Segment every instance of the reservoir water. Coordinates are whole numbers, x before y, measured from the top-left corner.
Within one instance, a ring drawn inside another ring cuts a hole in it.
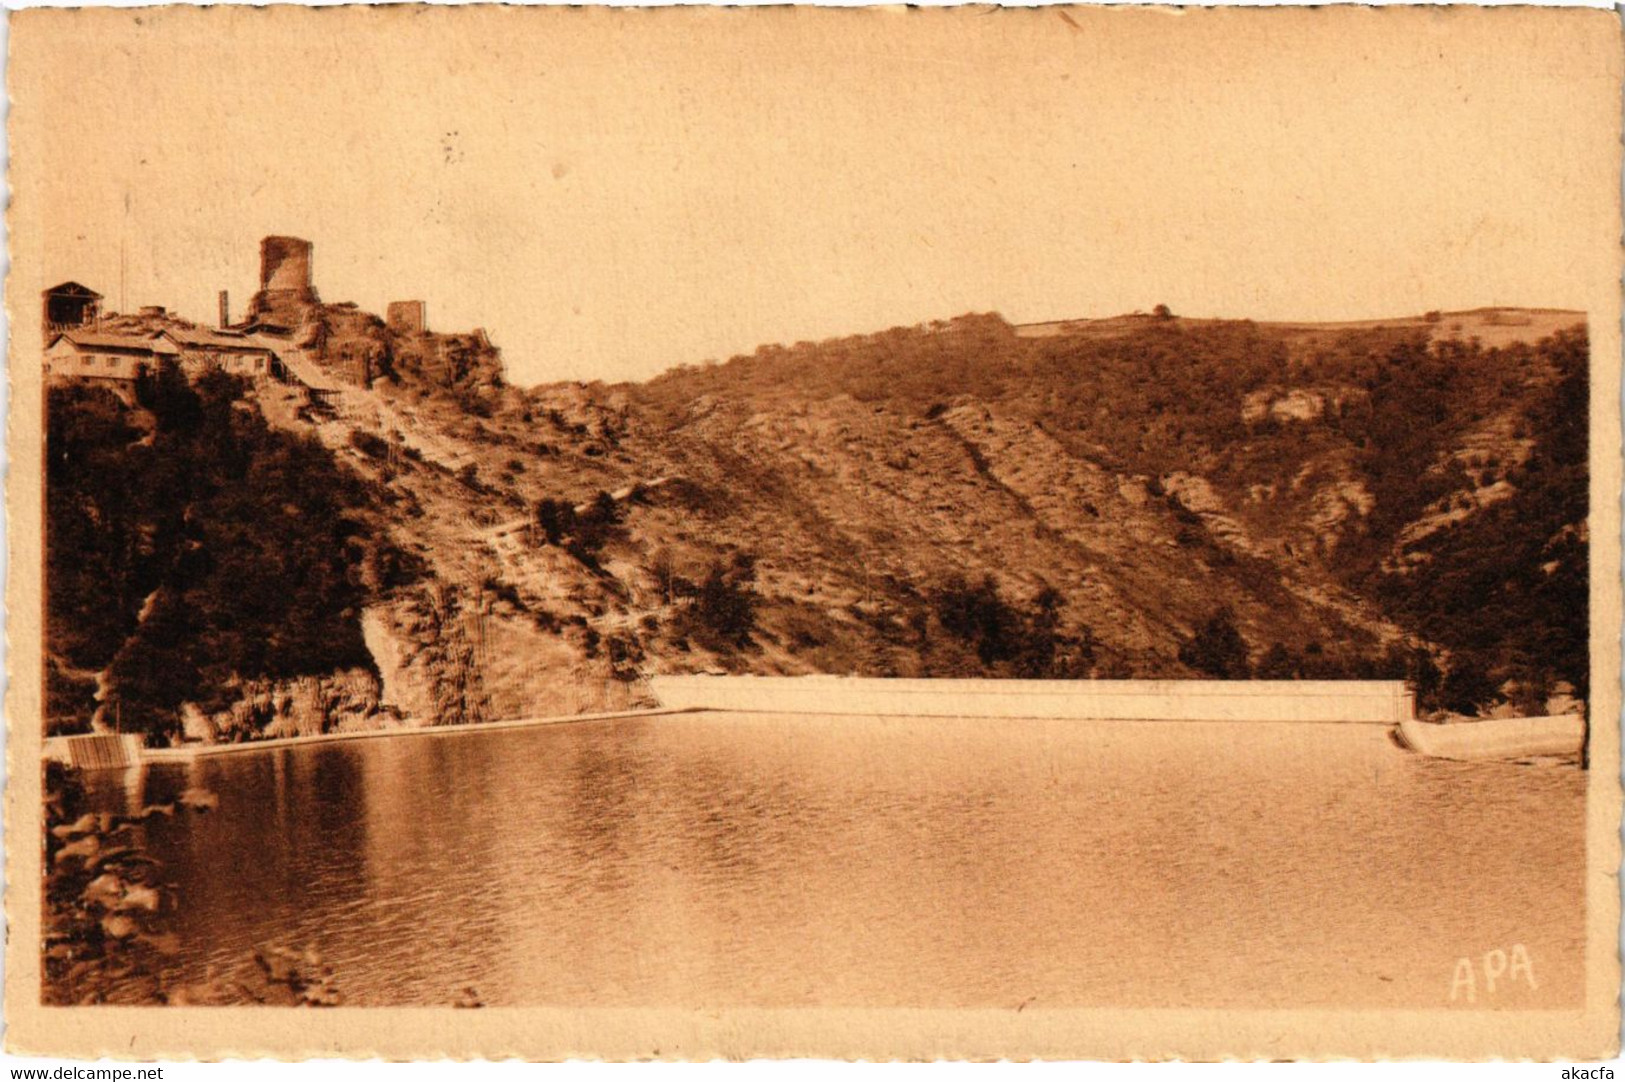
[[[1448,1007],[1458,959],[1523,946],[1536,980],[1501,981],[1494,1007],[1577,1007],[1583,992],[1584,777],[1577,768],[1436,762],[1399,750],[1380,726],[1264,723],[1109,722],[695,714],[454,735],[387,738],[228,755],[145,769],[140,799],[158,802],[191,785],[219,793],[217,811],[151,821],[149,846],[178,893],[176,978],[233,973],[264,943],[316,947],[351,1005],[449,1005],[470,985],[488,1006]]]

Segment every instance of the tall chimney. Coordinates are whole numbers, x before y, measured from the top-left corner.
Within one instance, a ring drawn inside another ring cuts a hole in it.
[[[218,296],[218,325],[221,330],[226,329],[229,325],[229,296],[227,290],[220,290]]]

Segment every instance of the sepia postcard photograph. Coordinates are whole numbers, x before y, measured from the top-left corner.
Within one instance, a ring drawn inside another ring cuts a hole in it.
[[[5,1046],[15,1056],[711,1059],[1604,1059],[1619,1052],[1620,18],[1610,9],[573,8],[384,6],[31,9],[11,14]]]

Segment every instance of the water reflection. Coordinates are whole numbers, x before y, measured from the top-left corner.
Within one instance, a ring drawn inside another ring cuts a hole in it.
[[[338,743],[149,768],[136,791],[153,802],[195,785],[221,794],[219,812],[154,823],[151,843],[183,896],[181,977],[240,966],[257,942],[317,945],[352,1004],[450,1004],[471,983],[487,1004],[991,1006],[1446,1006],[1455,959],[1522,942],[1534,957],[1540,989],[1510,988],[1498,1007],[1577,1005],[1583,982],[1583,774],[1575,770],[1432,762],[1395,750],[1379,728],[1322,725],[1121,723],[695,715],[528,730]]]

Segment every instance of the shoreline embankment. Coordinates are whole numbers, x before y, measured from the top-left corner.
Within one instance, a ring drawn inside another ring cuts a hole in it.
[[[402,725],[242,742],[147,748],[132,734],[90,734],[46,739],[42,757],[90,769],[124,768],[153,763],[183,763],[206,757],[399,736],[441,736],[708,712],[790,715],[1057,720],[1135,722],[1338,724],[1377,725],[1393,730],[1401,747],[1431,757],[1478,760],[1582,753],[1586,734],[1582,716],[1484,720],[1450,725],[1430,724],[1416,718],[1414,697],[1401,681],[1036,681],[871,679],[821,676],[781,677],[676,675],[648,678],[657,707],[450,725]]]
[[[1125,723],[1258,723],[1379,725],[1389,729],[1400,747],[1423,756],[1470,761],[1584,756],[1587,733],[1584,716],[1572,715],[1435,724],[1417,719],[1413,694],[1398,681],[1050,681],[676,675],[648,678],[658,707],[449,725],[402,725],[242,742],[146,748],[135,734],[89,734],[48,738],[42,757],[85,769],[128,769],[150,764],[193,762],[200,758],[398,736],[442,736],[709,712],[788,715],[1105,721]]]
[[[554,726],[609,720],[658,716],[693,712],[689,709],[659,707],[642,709],[544,717],[532,717],[449,725],[404,725],[375,729],[248,741],[230,744],[198,745],[143,749],[142,762],[189,761],[196,758],[242,751],[308,746],[323,743],[409,735],[452,736],[512,729]]]
[[[72,736],[47,738],[42,758],[72,765],[110,768],[135,766],[153,763],[186,763],[203,757],[311,746],[330,743],[402,736],[452,736],[511,729],[555,726],[600,721],[692,713],[690,708],[657,707],[644,709],[532,718],[521,718],[453,725],[399,725],[370,729],[214,744],[201,743],[155,748],[139,747],[139,738],[130,735]],[[104,750],[103,757],[106,761],[87,764],[76,762],[74,742],[97,741]],[[123,752],[114,752],[107,748],[108,741],[117,741]]]
[[[1101,721],[1275,722],[1396,726],[1415,717],[1414,698],[1401,681],[1064,681],[864,678],[825,676],[786,677],[678,675],[649,677],[649,686],[659,706],[651,708],[449,725],[404,725],[229,743],[203,743],[157,748],[142,747],[138,736],[111,734],[59,737],[46,740],[43,757],[92,768],[118,768],[150,763],[189,762],[203,757],[397,736],[460,734],[713,711],[744,713]]]

